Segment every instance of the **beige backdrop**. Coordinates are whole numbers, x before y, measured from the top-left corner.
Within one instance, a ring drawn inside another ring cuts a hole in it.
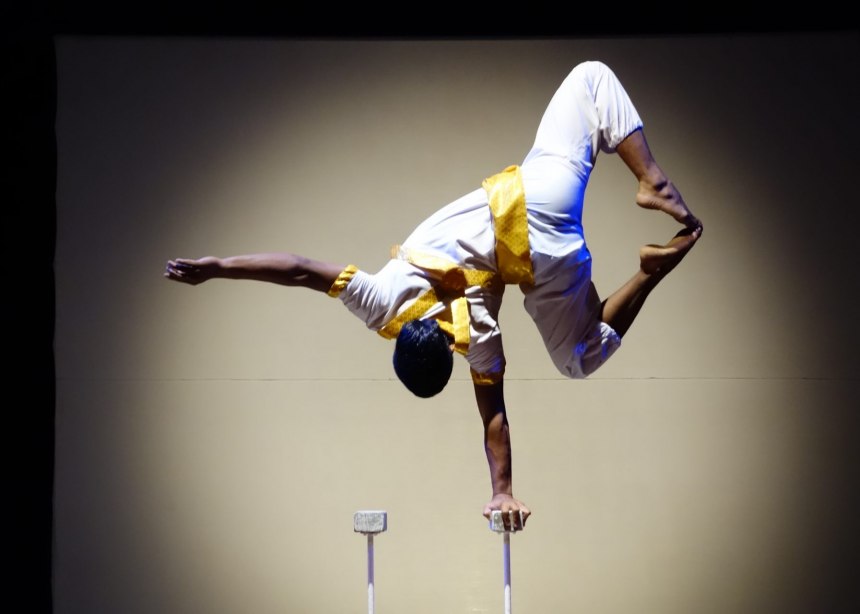
[[[62,38],[58,41],[57,450],[55,514],[55,597],[57,614],[338,614],[366,612],[365,540],[351,530],[353,511],[387,509],[390,529],[376,540],[377,613],[502,612],[502,543],[479,514],[490,493],[481,429],[464,360],[444,394],[428,402],[410,396],[390,370],[391,344],[365,329],[339,302],[306,290],[222,280],[191,289],[162,279],[166,259],[283,249],[375,271],[426,214],[480,185],[481,179],[524,157],[548,98],[576,62],[600,58],[615,69],[642,114],[653,151],[707,227],[697,248],[649,300],[618,354],[588,381],[566,381],[555,372],[513,287],[501,315],[509,364],[506,387],[515,459],[515,493],[535,511],[527,530],[512,539],[513,601],[516,612],[779,614],[856,611],[856,492],[857,276],[858,38],[849,34],[529,41],[292,41],[244,39]],[[676,229],[668,218],[633,206],[635,183],[617,156],[601,156],[588,191],[585,221],[598,289],[608,293],[635,271],[639,244],[668,239]]]

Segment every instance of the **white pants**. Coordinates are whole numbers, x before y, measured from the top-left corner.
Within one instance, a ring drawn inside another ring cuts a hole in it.
[[[577,65],[563,82],[551,100],[540,123],[534,144],[521,166],[529,221],[529,238],[536,284],[523,287],[525,308],[535,322],[554,364],[563,375],[575,378],[584,377],[596,370],[620,346],[620,338],[613,329],[599,320],[600,301],[591,288],[591,256],[585,243],[582,226],[583,201],[588,181],[599,151],[610,153],[631,133],[642,127],[642,122],[629,97],[614,73],[603,63],[591,61]]]

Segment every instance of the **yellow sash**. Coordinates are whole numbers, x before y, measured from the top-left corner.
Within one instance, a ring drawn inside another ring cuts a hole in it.
[[[494,218],[496,242],[496,255],[497,265],[503,281],[507,284],[534,283],[528,236],[528,228],[526,204],[520,166],[508,166],[504,171],[484,180],[483,185],[488,194],[490,208]]]
[[[443,258],[394,246],[392,250],[392,257],[405,258],[408,262],[432,275],[434,286],[421,295],[414,303],[387,323],[378,333],[385,338],[390,339],[396,338],[404,324],[420,317],[440,301],[435,288],[454,298],[450,302],[450,308],[435,318],[442,329],[454,338],[454,350],[465,355],[468,351],[470,336],[470,317],[465,291],[468,287],[489,285],[495,277],[494,272],[461,268],[455,263]]]

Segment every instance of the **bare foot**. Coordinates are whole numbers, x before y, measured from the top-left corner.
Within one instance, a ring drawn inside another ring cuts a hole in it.
[[[700,225],[694,228],[688,227],[680,231],[665,245],[648,244],[640,248],[640,268],[647,274],[658,274],[663,276],[669,273],[683,259],[702,234],[702,227]]]
[[[636,196],[636,202],[640,207],[662,211],[668,214],[689,229],[694,229],[701,226],[701,222],[692,214],[672,182],[667,180],[655,185],[644,180],[640,182],[639,190]]]

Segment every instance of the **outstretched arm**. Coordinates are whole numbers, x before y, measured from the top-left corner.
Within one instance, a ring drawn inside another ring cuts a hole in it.
[[[344,267],[289,253],[260,253],[220,258],[211,256],[198,259],[177,259],[168,261],[164,275],[169,279],[187,284],[194,285],[216,278],[240,280],[255,280],[290,286],[300,286],[327,293]]]
[[[521,528],[519,517],[521,511],[524,525],[531,512],[523,503],[513,497],[512,490],[512,462],[510,435],[503,394],[503,381],[490,385],[474,385],[475,396],[484,427],[484,442],[490,473],[493,496],[490,502],[484,507],[483,513],[488,519],[493,510],[500,510],[505,513],[503,517],[506,524],[511,521],[508,512],[513,512],[515,528]]]

